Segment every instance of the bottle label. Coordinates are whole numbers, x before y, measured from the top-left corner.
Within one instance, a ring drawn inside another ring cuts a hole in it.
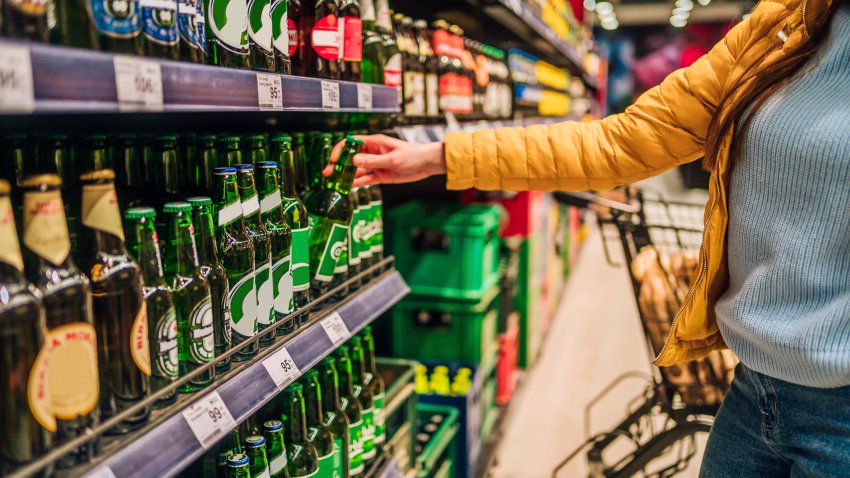
[[[358,266],[361,262],[361,255],[360,255],[362,235],[362,228],[358,226],[358,219],[363,215],[364,209],[363,207],[357,207],[353,213],[351,225],[349,229],[348,244],[348,249],[347,253],[349,266]]]
[[[362,61],[362,18],[347,16],[342,18],[340,25],[343,30],[341,35],[342,46],[341,51],[343,60],[358,62]]]
[[[265,325],[271,325],[274,321],[273,309],[274,305],[274,294],[273,283],[271,279],[271,263],[268,262],[258,267],[255,272],[255,278],[257,290],[257,316],[258,324]]]
[[[255,195],[245,200],[241,201],[242,215],[246,218],[259,211],[259,201],[257,195]]]
[[[274,291],[274,309],[277,314],[289,314],[294,310],[293,281],[291,267],[291,256],[287,255],[276,262],[272,267],[272,271],[273,283],[275,287]]]
[[[362,456],[364,460],[372,460],[376,455],[376,450],[374,438],[375,436],[374,413],[374,407],[362,411],[362,419],[363,423],[362,428],[363,452]]]
[[[84,186],[82,194],[82,223],[87,227],[110,234],[124,240],[124,235],[118,203],[114,185],[110,184],[95,184]]]
[[[326,455],[318,457],[318,473],[316,476],[320,478],[332,478],[334,475],[334,465],[335,457],[336,453],[332,452]]]
[[[46,15],[48,12],[48,2],[45,0],[11,0],[9,3],[14,9],[26,16],[40,17]]]
[[[203,8],[197,8],[196,15],[196,19],[197,45],[200,50],[205,51],[206,45],[206,22],[203,10]]]
[[[189,350],[191,358],[195,363],[204,364],[213,360],[215,355],[214,339],[213,316],[210,296],[206,296],[202,301],[195,305],[188,318],[188,322],[190,329],[190,345]]]
[[[52,408],[51,397],[49,390],[49,382],[48,378],[50,357],[50,343],[46,341],[37,355],[30,372],[27,391],[29,408],[34,418],[47,430],[51,432],[56,432],[56,419]]]
[[[287,455],[285,449],[282,449],[279,455],[270,459],[269,466],[270,472],[272,478],[276,478],[282,476],[287,476],[283,473],[286,468],[287,464]]]
[[[54,265],[60,265],[66,260],[70,252],[71,244],[63,204],[59,191],[48,191],[44,192],[29,192],[24,195],[24,228],[23,243],[31,251]]]
[[[155,355],[154,374],[161,377],[173,378],[177,378],[179,374],[179,365],[177,336],[178,338],[176,311],[173,307],[164,313],[155,326],[156,328],[155,342],[156,346]]]
[[[270,478],[270,475],[268,466],[265,467],[265,468],[258,472],[254,471],[251,472],[251,478]]]
[[[348,268],[349,244],[349,236],[348,231],[349,233],[350,228],[346,227],[346,235],[343,241],[342,248],[338,259],[334,268],[334,274],[347,274],[349,267]]]
[[[436,56],[444,56],[451,57],[453,53],[451,45],[451,38],[449,32],[443,29],[439,29],[434,31],[432,38],[432,42],[433,50]]]
[[[9,265],[22,272],[23,270],[23,262],[19,243],[14,221],[14,215],[9,196],[0,197],[0,261]]]
[[[374,442],[377,446],[383,444],[386,440],[386,426],[385,422],[386,418],[384,404],[385,396],[384,393],[374,396],[374,408],[373,419],[375,427]]]
[[[384,80],[386,86],[398,87],[402,87],[402,59],[400,53],[396,53],[388,59],[384,67]]]
[[[99,386],[96,335],[95,328],[89,323],[75,322],[48,330],[45,342],[48,354],[47,375],[47,388],[50,398],[51,408],[56,418],[63,420],[72,420],[87,415],[96,407],[99,397]]]
[[[346,243],[348,227],[337,223],[333,223],[315,273],[315,279],[324,282],[328,282],[332,280],[337,264],[340,260],[346,247]],[[314,231],[320,230],[318,219],[313,217]]]
[[[387,31],[392,31],[392,26],[389,9],[388,0],[375,0],[376,18],[376,26],[380,29]]]
[[[99,32],[105,35],[116,38],[132,38],[138,36],[141,30],[142,26],[141,16],[139,12],[140,9],[138,0],[90,0],[89,4],[92,21]]]
[[[363,438],[362,433],[363,419],[349,425],[349,433],[350,437],[349,450],[349,465],[350,475],[357,475],[363,472],[364,468],[363,457]]]
[[[343,441],[342,437],[337,437],[334,441],[334,465],[333,478],[346,478],[344,474],[344,468],[343,464],[344,454],[343,450],[346,445]]]
[[[243,337],[249,338],[254,336],[258,332],[257,313],[257,297],[255,285],[255,278],[253,273],[249,272],[239,280],[232,287],[228,294],[226,301],[227,309],[230,313],[230,324],[232,331],[237,333]]]
[[[315,24],[311,33],[311,41],[312,47],[319,57],[328,60],[337,60],[339,56],[340,37],[339,32],[339,25],[338,18],[332,14],[319,19]]]
[[[167,0],[140,0],[144,35],[147,40],[162,45],[170,46],[177,44],[178,34],[176,21],[177,13],[176,2]]]
[[[265,214],[280,206],[282,202],[280,191],[279,189],[273,193],[266,196],[261,199],[259,206],[261,213]]]
[[[288,56],[290,47],[290,40],[288,32],[288,26],[290,22],[288,19],[287,4],[287,0],[274,0],[271,4],[270,13],[271,17],[272,37],[272,42],[274,49]]]
[[[373,210],[372,227],[372,232],[371,249],[373,254],[375,254],[383,252],[383,232],[382,209],[382,201],[373,201],[372,204]]]
[[[426,97],[425,75],[421,72],[416,72],[413,77],[412,84],[414,94],[413,97],[412,107],[416,115],[426,115]]]
[[[265,51],[271,51],[272,47],[272,26],[269,0],[249,0],[248,7],[248,34],[253,41]]]
[[[298,28],[295,24],[291,19],[287,18],[286,20],[287,24],[287,32],[289,47],[289,56],[292,57],[298,49],[299,45],[299,32]]]
[[[199,35],[197,22],[198,16],[197,0],[179,0],[178,7],[178,30],[180,35],[181,41],[193,48],[199,48]]]
[[[133,324],[130,340],[131,355],[135,364],[144,375],[151,376],[151,358],[149,346],[148,327],[147,304],[142,302]]]
[[[439,114],[439,106],[438,102],[439,96],[439,83],[437,75],[432,73],[430,73],[425,75],[426,101],[426,114],[429,116],[435,116]]]
[[[218,227],[222,227],[232,223],[241,218],[242,218],[242,207],[241,202],[237,201],[222,207],[218,212]]]
[[[208,22],[212,32],[225,48],[235,53],[243,55],[247,53],[248,46],[247,23],[248,6],[245,0],[209,0]]]
[[[368,205],[362,207],[362,211],[355,226],[360,231],[355,234],[355,236],[360,236],[358,249],[361,260],[368,259],[372,256],[371,247],[371,239],[374,234],[371,234],[372,218],[374,212],[374,208],[371,203]]]
[[[302,291],[309,289],[309,280],[310,276],[309,267],[309,242],[310,230],[308,226],[304,228],[292,229],[292,285],[293,291]]]

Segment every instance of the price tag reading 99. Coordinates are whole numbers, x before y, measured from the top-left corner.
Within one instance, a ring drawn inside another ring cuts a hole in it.
[[[146,110],[159,111],[163,109],[163,92],[161,68],[157,62],[124,56],[115,56],[114,65],[116,88],[119,110],[123,111]]]
[[[338,312],[335,312],[321,321],[321,324],[334,346],[348,339],[352,335]]]
[[[262,362],[278,389],[282,389],[300,377],[301,373],[288,351],[284,346],[281,349],[271,355]]]
[[[191,405],[183,413],[185,420],[203,448],[207,449],[237,425],[234,419],[218,392],[214,391]]]

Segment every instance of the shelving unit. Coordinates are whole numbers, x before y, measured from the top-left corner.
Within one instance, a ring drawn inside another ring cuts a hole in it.
[[[568,116],[564,117],[531,117],[512,120],[480,121],[461,123],[454,121],[444,125],[422,125],[398,127],[393,130],[400,138],[413,143],[424,143],[443,140],[446,133],[453,131],[465,131],[470,132],[482,129],[486,129],[506,127],[540,125],[548,125],[564,121],[579,120],[577,116]]]

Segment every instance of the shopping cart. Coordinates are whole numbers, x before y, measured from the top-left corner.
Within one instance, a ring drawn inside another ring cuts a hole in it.
[[[628,372],[619,377],[588,404],[585,410],[585,431],[589,435],[590,429],[589,418],[591,409],[625,379],[640,377],[647,380],[647,386],[642,394],[627,404],[627,417],[612,430],[593,436],[566,458],[552,473],[554,478],[562,468],[585,449],[590,477],[630,477],[636,475],[656,477],[670,477],[686,469],[697,450],[696,435],[708,432],[731,377],[731,369],[715,358],[672,367],[654,367],[651,376],[638,372]],[[639,261],[650,267],[662,267],[663,257],[689,257],[695,260],[700,250],[703,232],[703,205],[670,202],[644,191],[625,188],[615,201],[589,193],[555,193],[559,201],[572,205],[596,210],[607,261],[614,266],[626,266],[634,292],[651,362],[660,353],[679,303],[687,292],[681,285],[689,283],[689,277],[678,277],[674,274],[661,274],[661,288],[668,287],[675,297],[675,309],[663,308],[664,317],[646,304],[648,283],[640,280],[636,265]],[[615,244],[621,244],[626,264],[618,263],[608,248]],[[630,445],[626,447],[619,443],[625,440]]]

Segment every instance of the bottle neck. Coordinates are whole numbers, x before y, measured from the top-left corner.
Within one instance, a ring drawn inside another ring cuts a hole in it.
[[[254,178],[252,174],[239,174],[237,182],[238,186],[238,191],[241,202],[243,215],[245,221],[250,224],[259,223],[259,200],[255,183]]]
[[[290,395],[289,404],[288,422],[286,428],[288,431],[288,442],[293,445],[302,443],[306,441],[306,424],[304,400],[301,393],[294,393]]]
[[[228,231],[233,228],[244,229],[244,224],[242,218],[242,212],[240,198],[235,174],[217,175],[216,180],[213,199],[215,204],[215,224],[216,228],[223,228]]]
[[[366,335],[363,341],[366,361],[366,366],[369,372],[377,375],[377,368],[375,352],[374,345],[374,340],[371,335]]]
[[[337,374],[334,368],[329,366],[322,372],[322,398],[323,406],[326,411],[331,411],[336,409],[339,402],[339,387]]]
[[[83,246],[84,254],[93,253],[102,253],[118,255],[127,253],[124,241],[124,232],[115,189],[112,181],[88,183],[83,186],[82,199],[82,208],[81,221],[93,243]]]
[[[391,19],[387,0],[374,0],[375,16],[376,14],[375,20],[377,29],[383,33],[390,33],[392,30]]]
[[[163,276],[162,261],[154,221],[149,219],[142,219],[134,223],[133,229],[135,242],[131,246],[131,251],[139,263],[142,273],[144,283],[149,286],[158,286],[164,283]]]
[[[171,243],[171,249],[174,255],[173,262],[176,274],[182,276],[193,276],[198,266],[197,251],[193,231],[193,225],[187,213],[178,213],[173,214],[169,222],[169,239]]]
[[[287,144],[281,144],[276,146],[272,154],[272,160],[277,162],[280,175],[279,180],[280,191],[284,197],[297,197],[296,182],[296,174],[295,155],[293,149]]]
[[[321,394],[319,390],[318,383],[312,379],[308,378],[304,388],[306,391],[305,395],[306,409],[306,421],[308,426],[313,427],[318,427],[321,423],[321,418],[323,414],[321,399]]]
[[[351,368],[350,362],[346,359],[340,358],[338,360],[339,368],[338,372],[340,393],[344,395],[353,395]]]
[[[172,145],[161,145],[156,148],[155,156],[156,162],[154,167],[160,169],[155,176],[157,183],[157,187],[159,191],[174,194],[179,194],[178,167],[178,154],[176,148]]]
[[[313,165],[312,178],[310,178],[312,187],[319,187],[322,183],[323,180],[322,171],[329,162],[333,147],[330,140],[321,139],[316,146],[314,158],[312,158]]]
[[[13,210],[9,196],[0,196],[0,283],[6,284],[19,283],[23,283],[23,260],[15,226]]]
[[[211,206],[205,205],[197,209],[193,213],[193,224],[195,228],[196,244],[199,264],[210,267],[216,267],[219,263],[216,250],[216,241],[214,231],[215,226],[212,215]]]
[[[278,181],[277,168],[258,168],[259,173],[256,178],[256,185],[259,197],[261,201],[266,198],[274,196],[276,193],[280,193],[280,186]]]
[[[267,157],[264,148],[259,146],[253,145],[246,152],[245,162],[248,164],[252,164],[257,165],[258,163],[266,161]]]
[[[309,185],[310,180],[307,166],[305,153],[306,149],[303,143],[294,143],[292,150],[293,160],[295,164],[295,173],[291,181],[296,184],[300,184]]]
[[[351,353],[352,357],[351,361],[352,375],[352,379],[354,383],[359,384],[363,383],[363,379],[365,374],[365,366],[363,358],[363,351],[362,347],[352,347],[352,351]]]

